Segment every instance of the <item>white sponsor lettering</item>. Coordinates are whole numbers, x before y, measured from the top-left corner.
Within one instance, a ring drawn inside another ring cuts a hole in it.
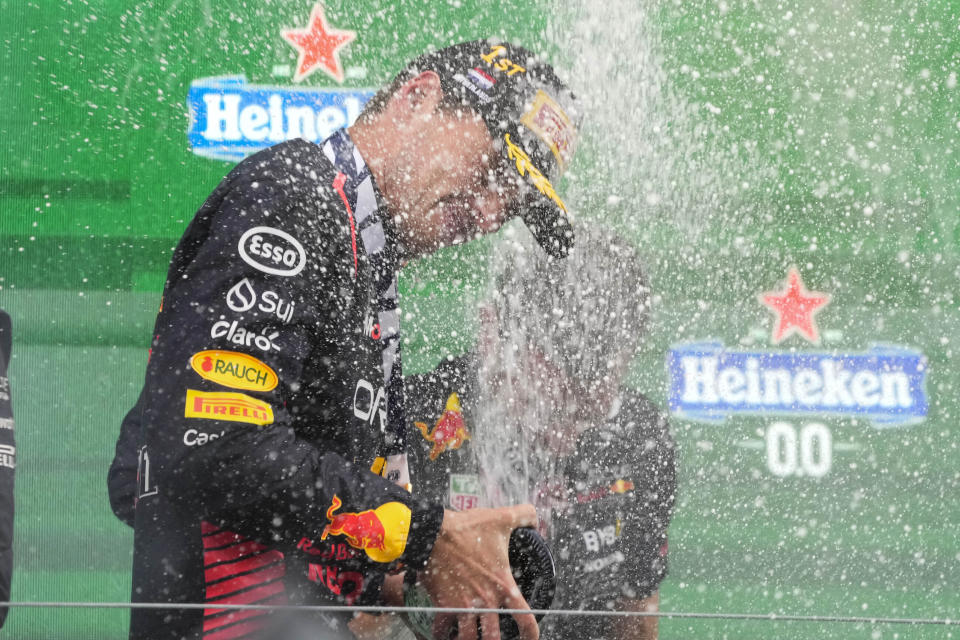
[[[16,467],[16,450],[14,446],[10,445],[0,445],[0,467],[5,467],[13,469]]]
[[[775,475],[781,477],[794,476],[825,477],[832,467],[833,451],[832,433],[826,425],[816,422],[807,424],[798,430],[793,424],[786,422],[775,422],[768,428],[765,438],[768,469]]]
[[[240,104],[244,97],[240,94],[207,93],[202,97],[206,110],[206,126],[200,135],[207,140],[216,142],[245,140],[277,142],[294,138],[302,138],[314,141],[323,140],[336,131],[354,122],[361,111],[362,101],[356,97],[350,96],[343,98],[343,107],[328,106],[317,109],[304,105],[284,104],[284,95],[277,93],[269,95],[267,108],[256,104],[249,104],[241,108]],[[284,121],[288,125],[284,131]]]
[[[258,297],[249,279],[244,278],[230,289],[227,294],[227,303],[229,308],[235,312],[242,313],[250,310],[257,303]],[[273,314],[286,325],[292,319],[295,303],[284,301],[275,291],[266,291],[259,298],[260,302],[257,308],[264,313]]]
[[[264,107],[257,105],[250,105],[239,112],[239,129],[241,134],[246,138],[255,141],[263,141],[267,139],[269,132],[270,117],[268,111]],[[207,100],[212,96],[206,95],[204,98],[209,107],[211,101]]]
[[[599,551],[602,546],[610,546],[614,544],[619,536],[615,525],[608,525],[601,528],[583,531],[583,537],[585,545],[588,551],[595,552]]]
[[[902,371],[875,371],[864,369],[855,372],[845,369],[841,361],[824,359],[819,362],[819,369],[806,368],[797,370],[782,368],[761,368],[757,358],[748,358],[743,369],[733,366],[720,369],[718,356],[687,355],[680,359],[683,376],[682,402],[687,403],[774,406],[797,405],[829,408],[844,407],[881,407],[889,409],[907,409],[913,405],[908,374]]]
[[[195,429],[189,429],[184,433],[183,442],[187,446],[201,446],[222,436],[224,432],[218,434],[214,433],[207,433],[199,431]]]
[[[240,313],[246,312],[254,306],[257,296],[249,280],[246,277],[236,284],[228,291],[226,299],[229,308],[234,311]]]
[[[472,82],[461,74],[458,73],[453,76],[455,80],[476,96],[481,102],[485,104],[492,101],[492,97],[473,84]]]
[[[257,308],[266,313],[272,313],[285,324],[289,322],[292,317],[295,304],[294,302],[287,302],[281,299],[278,294],[272,291],[267,291],[262,294],[260,303]]]
[[[609,467],[592,467],[587,469],[586,482],[591,486],[601,483],[605,483],[617,478],[631,478],[637,470],[629,464],[622,464],[620,465],[613,465]]]
[[[374,386],[369,382],[363,379],[358,379],[353,400],[353,407],[354,415],[372,425],[375,417],[379,416],[380,422],[380,431],[386,433],[386,395],[383,386],[375,390]]]
[[[138,462],[137,481],[138,487],[137,500],[154,495],[158,494],[158,486],[152,475],[151,470],[150,458],[146,445],[140,448],[138,455]]]
[[[204,137],[211,140],[240,139],[239,119],[238,114],[241,95],[237,94],[226,95],[212,94],[203,95],[203,100],[207,107],[207,127],[203,134]]]
[[[15,425],[13,418],[0,418],[0,429],[14,430]]]
[[[275,331],[266,336],[256,333],[238,325],[237,321],[229,322],[225,320],[221,320],[213,324],[211,331],[211,338],[225,338],[231,343],[248,347],[253,346],[263,351],[268,352],[272,349],[278,352],[282,349],[273,341],[279,336],[279,332]]]
[[[608,556],[585,562],[581,570],[585,573],[591,573],[600,571],[614,565],[625,561],[625,556],[621,551],[616,551]]]
[[[593,552],[599,551],[600,547],[599,538],[596,532],[592,530],[583,532],[584,543],[588,550]]]
[[[238,243],[239,255],[246,263],[260,271],[270,274],[288,277],[298,275],[306,265],[306,254],[301,244],[292,236],[286,232],[281,230],[263,226],[258,226],[248,230],[243,234]]]
[[[362,334],[370,337],[375,340],[379,340],[382,336],[381,326],[379,322],[374,322],[374,317],[368,314],[365,318],[362,330]]]

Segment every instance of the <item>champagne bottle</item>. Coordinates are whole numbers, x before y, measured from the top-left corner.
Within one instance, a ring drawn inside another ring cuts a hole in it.
[[[512,574],[520,591],[531,609],[548,609],[552,604],[556,587],[556,574],[554,560],[546,542],[534,528],[522,527],[514,530],[510,536],[508,554]],[[451,632],[450,637],[445,639],[435,638],[431,632],[435,613],[412,611],[401,614],[402,619],[418,640],[450,640],[457,637],[456,628]],[[415,572],[408,572],[404,582],[404,604],[408,607],[433,607],[430,596],[422,586],[417,582]],[[519,636],[519,630],[513,616],[500,614],[499,621],[502,640],[516,640]],[[539,624],[544,614],[539,614],[535,616]]]

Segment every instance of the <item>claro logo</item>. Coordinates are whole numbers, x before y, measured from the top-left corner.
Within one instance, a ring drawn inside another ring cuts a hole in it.
[[[247,230],[240,239],[238,245],[239,255],[246,263],[260,271],[269,274],[288,277],[295,276],[302,271],[306,263],[306,254],[301,244],[291,235],[281,230],[263,226],[259,226]]]

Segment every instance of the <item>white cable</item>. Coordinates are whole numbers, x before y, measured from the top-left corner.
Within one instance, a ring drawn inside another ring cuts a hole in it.
[[[128,603],[64,602],[0,602],[0,607],[45,608],[166,609],[200,609],[215,608],[219,610],[255,610],[315,612],[322,613],[396,613],[405,612],[450,613],[454,614],[467,613],[493,613],[504,614],[527,613],[550,615],[594,617],[641,617],[718,619],[807,622],[834,622],[867,624],[960,625],[960,619],[863,617],[843,616],[812,616],[775,614],[671,612],[657,611],[642,612],[636,611],[556,610],[408,607],[315,605],[269,605],[194,603]]]

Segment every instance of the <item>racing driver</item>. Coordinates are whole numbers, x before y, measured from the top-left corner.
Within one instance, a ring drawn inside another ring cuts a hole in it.
[[[141,397],[123,424],[108,482],[114,512],[135,526],[132,602],[171,604],[170,608],[132,608],[130,638],[246,638],[274,634],[278,618],[260,609],[223,609],[224,604],[375,604],[399,582],[402,567],[414,568],[437,606],[526,608],[507,566],[507,539],[513,528],[537,524],[533,505],[458,513],[409,492],[397,296],[397,271],[405,260],[494,231],[516,211],[548,253],[564,255],[573,239],[566,207],[552,186],[572,157],[579,119],[574,98],[548,65],[516,45],[482,39],[427,53],[412,62],[366,106],[355,124],[318,144],[291,139],[239,162],[204,202],[175,248],[164,290]],[[438,630],[457,622],[462,638],[499,636],[496,613],[437,616]],[[532,614],[517,614],[522,638],[535,639],[539,632]],[[327,635],[342,632],[344,620],[326,615]]]
[[[667,530],[675,500],[675,446],[664,414],[643,395],[622,384],[643,332],[651,300],[636,251],[620,237],[592,228],[577,228],[577,243],[565,261],[547,260],[536,251],[508,248],[493,264],[500,271],[492,298],[482,309],[480,338],[473,352],[442,362],[434,372],[407,378],[408,413],[413,430],[409,451],[415,493],[443,501],[447,508],[466,510],[477,507],[533,501],[539,513],[541,530],[554,550],[558,583],[554,609],[657,611],[659,584],[666,574]],[[551,616],[541,624],[542,637],[553,639],[656,639],[657,617]]]

